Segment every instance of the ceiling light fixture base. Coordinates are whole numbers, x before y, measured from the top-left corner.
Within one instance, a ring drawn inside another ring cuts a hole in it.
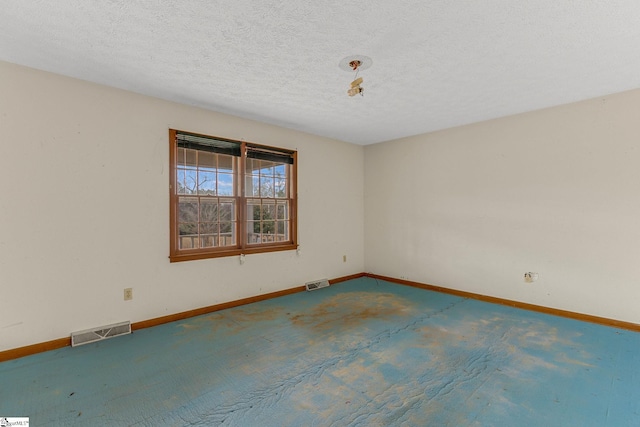
[[[369,68],[372,64],[372,59],[369,57],[361,55],[351,55],[344,58],[339,62],[339,66],[342,70],[346,71],[351,72],[358,70],[364,70]]]

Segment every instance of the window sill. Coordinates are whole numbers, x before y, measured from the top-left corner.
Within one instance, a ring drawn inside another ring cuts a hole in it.
[[[169,257],[170,263],[204,259],[217,258],[252,254],[294,250],[298,248],[297,244],[288,243],[279,245],[267,246],[249,247],[241,249],[219,250],[207,252],[201,251],[184,252],[177,254],[171,254]]]

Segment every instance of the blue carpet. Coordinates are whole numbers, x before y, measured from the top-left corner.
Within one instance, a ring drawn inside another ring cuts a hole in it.
[[[299,293],[138,331],[131,335],[84,346],[53,351],[0,364],[0,416],[29,416],[31,426],[501,426],[640,426],[640,334],[384,282],[364,277],[309,293]]]

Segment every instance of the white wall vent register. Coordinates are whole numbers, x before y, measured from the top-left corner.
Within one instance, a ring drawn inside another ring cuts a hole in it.
[[[322,288],[330,286],[330,285],[327,279],[319,279],[321,280],[317,280],[305,283],[306,289],[308,291],[316,290]]]
[[[124,322],[118,323],[81,331],[71,333],[71,343],[72,347],[99,341],[106,339],[131,333],[131,324],[129,320]]]

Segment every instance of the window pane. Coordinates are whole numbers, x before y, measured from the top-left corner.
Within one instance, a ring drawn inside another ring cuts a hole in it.
[[[202,248],[209,247],[213,247],[217,246],[218,238],[218,222],[208,222],[206,223],[200,223],[199,231],[200,231],[199,241]]]
[[[276,178],[275,183],[275,197],[280,198],[286,198],[287,196],[287,191],[286,180],[284,179]]]
[[[259,220],[261,219],[260,202],[259,200],[248,200],[247,203],[247,216],[246,216],[248,220]]]
[[[233,174],[219,173],[217,179],[217,194],[224,196],[234,196]]]
[[[202,236],[201,234],[200,239],[200,247],[203,248],[211,248],[215,247],[218,240],[218,235],[214,235]]]
[[[221,222],[220,225],[220,233],[223,234],[231,234],[232,232],[232,222]]]
[[[201,235],[200,238],[200,247],[202,248],[213,247],[217,246],[217,235]]]
[[[245,243],[252,244],[259,243],[260,241],[260,223],[255,221],[248,221],[247,224],[247,242]]]
[[[271,177],[261,177],[260,180],[260,196],[263,197],[269,197],[273,198],[275,190],[274,185],[274,179]]]
[[[274,174],[274,169],[275,165],[273,162],[269,161],[261,160],[260,167],[260,174],[266,176],[273,176]]]
[[[270,220],[275,219],[276,215],[275,203],[273,201],[265,200],[262,202],[261,213],[261,219],[264,220]]]
[[[177,165],[182,165],[180,166],[194,168],[197,166],[196,158],[197,160],[197,151],[192,149],[178,148],[177,151]]]
[[[181,233],[178,239],[179,243],[179,245],[178,243],[180,249],[194,249],[199,248],[199,241],[197,237],[197,234],[192,234],[184,235]]]
[[[225,202],[223,201],[220,205],[220,221],[227,221],[227,222],[235,220],[235,214],[234,203],[232,202]]]
[[[289,239],[289,228],[290,222],[288,221],[278,221],[277,226],[277,240],[280,241],[288,241]]]
[[[196,223],[180,223],[179,226],[179,234],[183,236],[193,235],[197,235],[198,228],[198,224]]]
[[[184,151],[184,155],[180,164],[190,167],[196,167],[197,165],[197,151],[192,149],[185,149]]]
[[[265,234],[275,234],[275,221],[271,220],[266,220],[262,222],[262,233]]]
[[[208,223],[200,223],[199,226],[199,232],[202,236],[202,234],[208,235],[213,234],[217,234],[218,230],[218,225],[217,221],[216,223],[206,222]]]
[[[185,183],[186,183],[186,171],[183,169],[178,169],[180,168],[176,169],[176,183],[177,187],[176,190],[177,194],[187,194]]]
[[[217,199],[205,198],[200,199],[200,222],[218,222],[218,204]]]
[[[184,194],[196,194],[197,187],[196,182],[197,174],[196,170],[192,169],[183,169],[184,172],[183,177],[182,188],[178,187],[183,191]]]
[[[198,199],[193,197],[179,197],[178,215],[178,219],[180,223],[184,223],[191,222],[198,223]]]
[[[198,175],[199,184],[198,187],[198,194],[209,195],[215,195],[216,191],[216,175],[215,171],[211,172],[205,171],[200,171]]]
[[[276,218],[279,220],[288,219],[288,202],[278,202],[276,212]]]
[[[220,239],[219,246],[231,246],[236,245],[235,228],[235,222],[220,222]]]
[[[220,172],[232,174],[234,171],[234,165],[235,157],[230,155],[218,154],[218,171]]]
[[[204,151],[198,151],[198,166],[201,168],[216,169],[216,154]]]
[[[245,184],[245,195],[249,197],[256,197],[260,195],[259,191],[260,185],[259,177],[250,175],[246,177]]]
[[[256,159],[253,159],[250,158],[246,159],[246,170],[247,174],[249,174],[253,173],[258,174],[258,172],[260,168],[260,161]]]
[[[286,177],[286,169],[287,165],[283,164],[276,164],[275,169],[274,167],[275,175],[275,176],[280,177]]]

